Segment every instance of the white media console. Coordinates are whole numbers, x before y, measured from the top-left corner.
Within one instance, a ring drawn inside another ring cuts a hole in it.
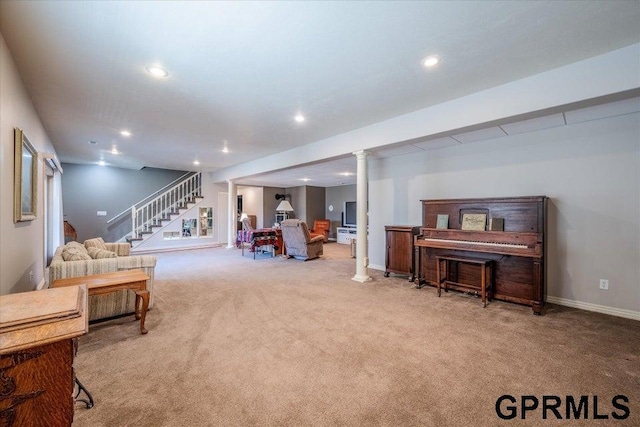
[[[356,239],[356,228],[341,227],[337,227],[337,243],[342,244],[350,244],[352,239]]]

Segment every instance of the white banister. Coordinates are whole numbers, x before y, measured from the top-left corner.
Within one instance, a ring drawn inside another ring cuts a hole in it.
[[[136,232],[136,208],[134,204],[131,208],[132,226],[132,238],[136,238],[137,237]]]
[[[196,173],[170,188],[165,191],[153,199],[142,205],[137,207],[135,205],[131,207],[132,227],[131,238],[137,238],[141,237],[142,232],[150,230],[152,225],[159,225],[162,219],[167,219],[171,213],[178,213],[179,209],[187,207],[187,203],[195,201],[195,197],[201,197],[201,173]]]

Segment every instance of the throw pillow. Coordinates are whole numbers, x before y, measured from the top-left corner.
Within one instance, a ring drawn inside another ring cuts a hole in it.
[[[71,242],[66,244],[63,248],[63,252],[67,252],[68,255],[73,254],[82,254],[87,255],[87,251],[84,246],[76,242]]]
[[[87,253],[86,252],[85,246],[80,243],[76,241],[72,241],[67,243],[64,247],[64,249],[70,250],[74,249],[76,252],[79,251],[83,253]]]
[[[76,261],[91,260],[91,258],[87,253],[75,252],[73,249],[69,250],[64,249],[62,253],[62,258],[66,261]]]
[[[91,247],[95,247],[100,249],[107,250],[104,240],[100,237],[97,238],[95,238],[89,239],[84,241],[84,246],[88,249]]]
[[[87,250],[88,255],[93,259],[95,259],[116,258],[117,254],[114,252],[103,249],[102,249],[95,247],[89,247]]]

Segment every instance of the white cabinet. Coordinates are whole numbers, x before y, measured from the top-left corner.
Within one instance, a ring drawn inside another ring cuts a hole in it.
[[[337,228],[337,243],[342,244],[350,244],[351,240],[356,238],[356,228],[338,227]]]

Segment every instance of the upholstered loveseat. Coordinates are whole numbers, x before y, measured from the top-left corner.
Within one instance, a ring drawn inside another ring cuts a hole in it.
[[[91,275],[134,269],[142,269],[149,277],[147,288],[150,294],[149,308],[153,308],[154,298],[153,286],[156,261],[155,256],[145,255],[130,256],[130,245],[126,243],[105,243],[101,238],[86,240],[84,245],[74,241],[57,248],[50,264],[49,271],[49,284],[58,279]],[[135,293],[124,290],[106,295],[92,296],[89,301],[89,315],[90,320],[102,319],[134,312],[135,306]]]

